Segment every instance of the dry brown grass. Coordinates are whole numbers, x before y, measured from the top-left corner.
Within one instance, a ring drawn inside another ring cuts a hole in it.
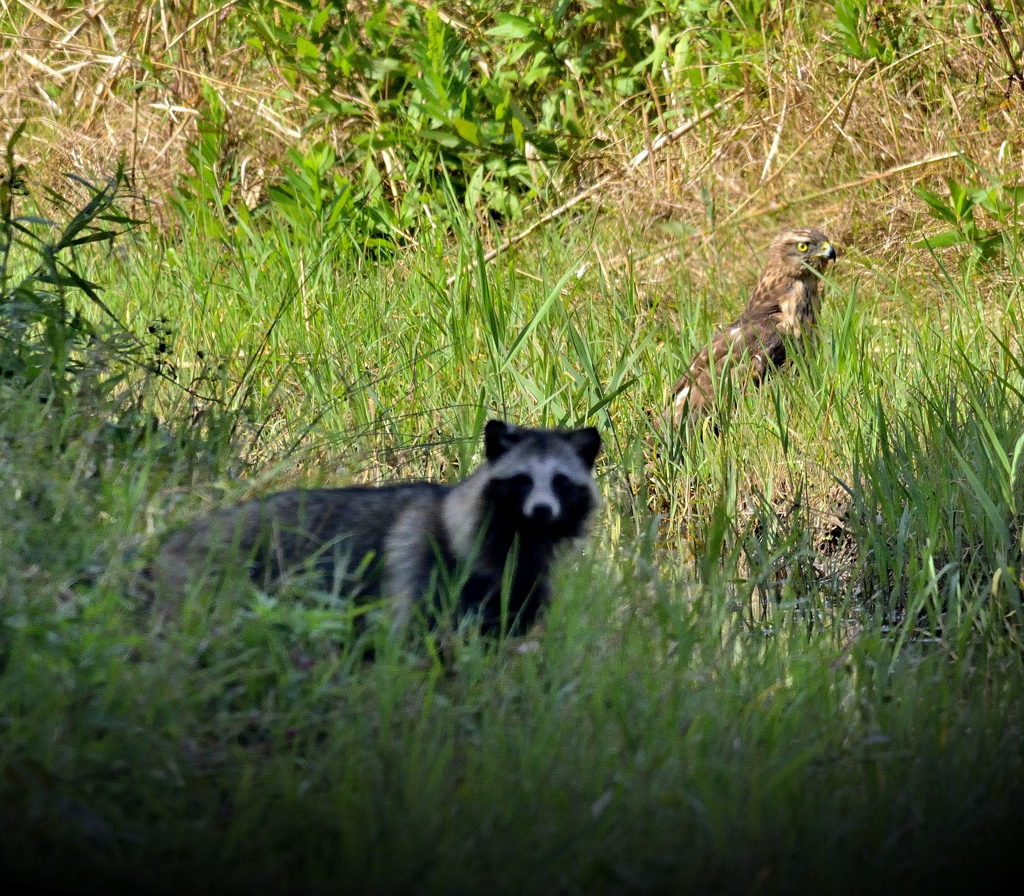
[[[798,220],[822,225],[835,239],[872,257],[897,254],[918,231],[922,208],[910,187],[941,174],[964,176],[957,152],[1002,178],[1015,179],[1024,167],[1024,90],[1009,79],[1005,42],[987,17],[980,45],[960,28],[965,12],[948,31],[928,24],[928,41],[888,65],[847,59],[827,32],[810,42],[788,25],[773,42],[762,71],[748,73],[748,90],[728,100],[724,112],[634,166],[628,161],[680,123],[665,116],[688,105],[686,95],[660,90],[653,113],[635,114],[648,98],[620,107],[598,130],[613,143],[597,167],[605,172],[601,189],[592,192],[608,213],[626,212],[631,238],[621,251],[636,256],[638,241],[651,248],[639,267],[655,284],[681,251],[693,270],[722,265],[723,252],[763,246],[780,224]],[[24,0],[0,0],[0,141],[24,118],[30,118],[29,139],[19,146],[24,161],[52,176],[65,171],[87,174],[105,170],[122,154],[135,174],[137,189],[157,207],[185,168],[185,152],[205,103],[202,87],[215,91],[228,113],[229,149],[242,172],[241,194],[251,203],[261,197],[265,178],[273,178],[285,146],[302,144],[306,97],[290,91],[271,65],[238,40],[238,15],[233,2],[200,5],[193,0],[164,0],[151,4],[108,0],[83,8],[50,8]],[[659,226],[668,221],[684,223],[696,237],[680,245]],[[1019,30],[1012,19],[1002,27],[1012,42]],[[345,123],[326,137],[344,143]],[[378,161],[382,172],[392,167],[383,155]],[[714,218],[707,213],[708,197],[716,206]]]
[[[157,211],[185,168],[187,143],[196,137],[195,123],[204,104],[203,86],[217,93],[228,114],[228,130],[243,169],[242,196],[258,198],[265,173],[273,168],[285,145],[299,138],[299,124],[289,118],[294,110],[274,96],[280,80],[244,45],[230,46],[234,0],[196,14],[194,0],[162,0],[156,3],[101,2],[86,8],[46,8],[24,0],[0,0],[0,31],[4,44],[0,59],[0,140],[7,140],[16,123],[27,118],[32,122],[18,153],[45,181],[66,172],[88,175],[106,171],[122,156],[134,173],[135,185]]]

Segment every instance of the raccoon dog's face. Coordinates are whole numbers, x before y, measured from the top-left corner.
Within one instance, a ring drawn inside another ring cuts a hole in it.
[[[597,501],[597,493],[592,474],[594,463],[601,446],[601,437],[595,428],[572,430],[547,430],[523,428],[492,419],[485,427],[485,448],[488,465],[486,500],[493,514],[492,520],[499,525],[516,529],[526,539],[553,540],[580,535]]]

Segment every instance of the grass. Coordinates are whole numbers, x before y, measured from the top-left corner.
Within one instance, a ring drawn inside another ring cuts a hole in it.
[[[580,248],[547,235],[526,259],[442,289],[449,261],[445,245],[421,248],[401,286],[383,265],[337,267],[303,261],[309,248],[270,227],[273,238],[241,239],[221,249],[198,237],[143,244],[89,272],[112,285],[105,298],[143,334],[150,315],[174,322],[173,365],[217,358],[236,371],[210,383],[248,421],[235,432],[253,473],[237,482],[232,451],[191,463],[155,440],[104,464],[97,420],[56,420],[28,396],[5,395],[5,467],[21,472],[6,492],[4,677],[5,851],[16,868],[45,855],[56,867],[165,888],[192,879],[229,887],[329,886],[344,876],[369,891],[547,888],[610,891],[693,887],[794,889],[913,884],[945,874],[1017,817],[1023,676],[1014,620],[979,620],[1003,604],[982,596],[995,560],[1019,549],[1019,526],[1002,491],[991,496],[1014,530],[1006,543],[980,513],[946,540],[987,552],[958,566],[960,595],[933,563],[927,528],[908,530],[904,513],[958,527],[946,504],[978,505],[953,449],[970,458],[979,483],[1019,496],[1019,407],[990,384],[996,364],[1019,391],[1020,355],[990,339],[987,320],[961,298],[953,315],[908,307],[905,320],[871,324],[874,297],[836,280],[829,293],[821,350],[742,405],[727,432],[645,462],[646,417],[682,357],[657,346],[657,323],[636,313],[636,296],[575,279]],[[294,482],[343,482],[391,473],[450,477],[474,464],[481,407],[543,424],[598,419],[608,444],[601,477],[607,501],[584,559],[562,570],[556,601],[533,651],[466,638],[451,669],[400,653],[382,634],[375,665],[363,665],[336,608],[250,594],[192,595],[177,626],[153,620],[128,597],[125,546],[209,507]],[[837,478],[850,487],[855,461],[865,471],[848,525],[855,558],[841,564],[820,542],[814,514],[827,512]],[[923,371],[945,369],[981,413],[957,429]],[[879,570],[906,577],[901,616],[864,601],[866,582],[880,598]],[[190,399],[164,379],[144,384],[163,419],[175,420]],[[947,594],[966,615],[936,628],[915,614]],[[910,505],[885,490],[946,481],[950,492],[915,494]],[[996,441],[1014,461],[1012,481],[986,453]],[[651,503],[668,508],[659,528],[648,514]],[[721,492],[723,470],[731,471],[734,493]],[[71,536],[55,551],[54,525]],[[935,454],[936,429],[952,447]]]
[[[900,175],[775,212],[769,203],[830,187],[948,147],[935,136],[997,112],[994,95],[957,76],[959,59],[924,82],[906,116],[888,116],[906,83],[852,71],[830,43],[796,29],[757,73],[768,97],[747,97],[647,169],[630,171],[605,204],[547,224],[489,265],[470,267],[502,234],[451,199],[446,226],[422,224],[398,252],[360,247],[320,218],[156,195],[164,210],[109,252],[80,246],[75,261],[150,364],[83,368],[59,401],[43,380],[0,380],[0,853],[10,875],[52,885],[243,889],[414,892],[792,892],[945,887],[1009,866],[1021,820],[1024,668],[1020,646],[1024,442],[1021,256],[1015,215],[984,213],[1004,242],[991,264],[960,248],[913,248],[937,227]],[[406,476],[456,479],[474,466],[488,413],[535,425],[597,423],[606,441],[598,472],[605,502],[585,551],[562,564],[544,628],[524,640],[487,643],[468,631],[444,665],[426,632],[422,649],[407,650],[373,628],[374,663],[350,634],[348,609],[311,594],[267,595],[244,589],[184,594],[178,619],[159,618],[136,597],[130,581],[156,536],[208,509],[293,484],[341,484]],[[693,348],[743,303],[768,235],[796,215],[837,232],[847,251],[829,274],[818,346],[758,393],[744,394],[723,433],[657,444],[650,422]],[[805,131],[831,108],[861,74],[838,136],[797,153],[803,137],[787,129],[772,164],[779,174],[757,187],[782,111]],[[995,173],[999,143],[1020,137],[976,128],[958,148]],[[611,121],[627,159],[650,137],[629,115]],[[952,31],[902,66],[976,46]],[[788,76],[784,62],[811,53],[819,66],[803,79]],[[987,176],[952,161],[943,169],[981,189]],[[112,100],[96,113],[128,134]],[[665,207],[675,208],[667,230],[649,223]]]

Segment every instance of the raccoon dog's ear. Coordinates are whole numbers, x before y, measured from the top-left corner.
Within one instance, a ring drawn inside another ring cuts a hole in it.
[[[497,460],[522,439],[522,433],[518,428],[501,420],[493,419],[487,422],[484,433],[485,451],[486,458],[490,461]]]
[[[565,436],[574,450],[589,468],[593,466],[602,445],[602,439],[597,429],[592,427],[569,431]]]

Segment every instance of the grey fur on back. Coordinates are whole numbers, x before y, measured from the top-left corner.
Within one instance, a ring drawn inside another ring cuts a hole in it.
[[[211,513],[170,536],[161,548],[152,567],[154,578],[162,587],[182,591],[191,580],[231,565],[245,564],[252,579],[266,588],[305,565],[333,574],[339,557],[358,557],[371,568],[379,564],[396,518],[400,518],[413,506],[421,509],[417,516],[423,522],[430,516],[421,510],[434,508],[452,487],[423,481],[383,486],[288,490]],[[370,574],[358,582],[360,594],[373,594],[374,577]],[[325,580],[324,586],[330,588],[336,583]]]

